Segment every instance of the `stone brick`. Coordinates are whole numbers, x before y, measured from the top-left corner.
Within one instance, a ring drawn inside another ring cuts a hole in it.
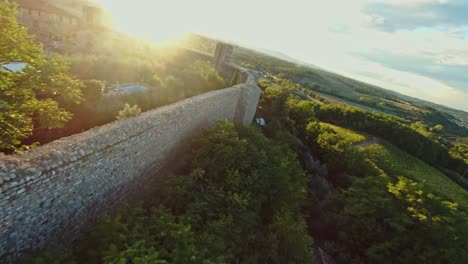
[[[85,227],[94,221],[104,212],[109,212],[123,203],[142,198],[158,181],[158,171],[173,158],[176,152],[185,146],[192,136],[220,121],[228,120],[250,124],[254,116],[260,94],[255,73],[249,73],[246,83],[196,96],[164,107],[143,113],[135,117],[121,120],[74,135],[12,156],[0,155],[0,223],[8,223],[8,228],[4,229],[0,228],[0,263],[9,263],[26,250],[37,250],[47,246],[71,243]]]

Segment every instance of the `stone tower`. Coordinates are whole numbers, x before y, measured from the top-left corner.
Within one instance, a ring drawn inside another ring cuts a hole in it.
[[[213,60],[213,65],[218,72],[221,72],[225,63],[230,63],[233,51],[233,46],[225,43],[219,42],[218,42],[216,46],[216,48]]]

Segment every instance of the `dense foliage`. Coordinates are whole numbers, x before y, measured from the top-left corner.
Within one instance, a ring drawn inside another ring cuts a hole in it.
[[[123,109],[122,110],[118,112],[117,119],[124,119],[129,117],[139,115],[137,114],[141,113],[141,107],[140,109],[137,105],[131,106],[129,104],[125,104]]]
[[[465,173],[467,167],[464,160],[450,156],[448,150],[444,147],[398,121],[390,116],[386,115],[369,112],[355,108],[342,106],[328,105],[322,105],[319,109],[316,114],[319,119],[337,123],[357,130],[362,131],[378,136],[387,140],[398,147],[430,164],[443,168],[449,168],[461,174]]]
[[[355,178],[351,187],[343,192],[334,194],[325,204],[329,207],[334,207],[335,212],[329,212],[327,207],[322,208],[325,214],[336,221],[337,229],[337,236],[329,250],[334,251],[340,262],[373,263],[379,262],[390,263],[463,263],[463,259],[466,254],[467,237],[467,217],[466,213],[457,209],[456,203],[441,199],[426,189],[423,184],[417,183],[406,178],[389,179],[384,176],[374,175],[361,178]]]
[[[2,1],[0,5],[0,63],[20,62],[27,63],[24,69],[16,72],[0,71],[0,149],[11,151],[21,146],[21,140],[25,139],[32,133],[34,126],[48,129],[61,127],[74,116],[66,108],[82,102],[82,95],[80,89],[83,83],[70,75],[68,66],[65,61],[58,58],[52,58],[46,59],[39,45],[34,41],[32,36],[28,35],[25,28],[18,25],[16,17],[16,5],[8,2]]]
[[[455,143],[450,150],[450,155],[458,158],[459,159],[464,160],[467,164],[468,162],[468,137],[464,137],[462,138],[458,138]]]
[[[170,177],[152,204],[121,209],[115,215],[102,217],[73,251],[56,255],[42,254],[33,259],[35,263],[311,263],[313,247],[326,250],[338,263],[464,263],[468,252],[468,218],[464,190],[455,185],[446,175],[429,165],[462,173],[466,172],[466,142],[458,142],[450,151],[438,143],[434,133],[444,129],[444,116],[428,111],[428,120],[441,119],[428,127],[428,121],[407,126],[398,118],[343,106],[320,105],[308,100],[301,100],[295,95],[302,86],[280,77],[273,82],[263,80],[259,84],[264,90],[257,115],[266,120],[267,126],[261,129],[229,123],[221,123],[194,139],[189,148],[191,152],[179,160],[184,166],[176,176]],[[176,100],[185,96],[221,87],[224,80],[206,63],[201,61],[179,64],[183,59],[157,64],[138,58],[136,63],[105,57],[72,58],[72,70],[86,81],[80,88],[86,103],[68,106],[77,118],[97,113],[96,118],[85,121],[81,118],[73,119],[68,129],[74,131],[114,120],[119,110],[121,118]],[[242,52],[247,64],[260,70],[286,71],[285,76],[311,76],[326,83],[330,76],[317,73],[304,66],[296,67],[287,62],[265,61]],[[150,91],[112,97],[103,96],[104,82],[133,82],[138,79],[150,85]],[[374,135],[384,139],[397,147],[375,144],[362,148],[356,144]],[[359,93],[395,100],[393,96],[378,89],[360,88]],[[368,97],[359,97],[362,104],[384,107]],[[110,65],[111,71],[102,71],[95,65]],[[137,71],[127,73],[136,64]],[[343,78],[342,82],[358,83]],[[209,42],[201,46],[209,50]],[[236,73],[230,83],[237,82]],[[366,132],[366,136],[354,131]]]
[[[356,132],[319,121],[330,111],[328,106],[320,106],[310,101],[299,100],[293,93],[297,85],[286,80],[274,83],[262,82],[263,94],[258,114],[268,122],[263,134],[256,128],[223,122],[194,139],[190,146],[191,152],[181,163],[186,165],[178,176],[169,177],[162,195],[149,207],[131,207],[122,210],[112,217],[103,217],[82,242],[74,254],[63,254],[56,257],[72,263],[311,263],[313,236],[315,249],[324,250],[340,263],[462,263],[467,252],[468,238],[467,208],[458,204],[458,197],[448,195],[430,184],[435,179],[444,184],[451,179],[442,174],[422,175],[431,170],[406,173],[385,159],[395,159],[390,156],[377,158],[367,149],[381,145],[358,146],[366,137]],[[382,120],[370,113],[357,113],[372,116],[364,119],[369,129]],[[37,256],[36,261],[48,261],[55,258],[46,254]],[[352,120],[356,120],[353,113],[349,114],[346,108],[342,111]],[[406,154],[409,163],[416,159]]]
[[[442,130],[443,126],[437,125],[429,129],[424,123],[420,122],[413,123],[411,127],[403,123],[401,119],[388,115],[371,112],[348,106],[327,104],[319,105],[309,100],[293,100],[289,99],[289,103],[285,104],[288,97],[302,87],[288,80],[280,79],[275,79],[274,85],[269,86],[267,79],[258,84],[265,89],[265,95],[262,104],[263,105],[259,114],[274,122],[281,120],[286,120],[290,127],[297,130],[298,133],[303,133],[305,127],[312,121],[317,119],[327,122],[336,124],[377,136],[387,140],[400,148],[434,166],[441,168],[448,168],[460,174],[466,174],[468,167],[464,159],[464,149],[463,144],[455,144],[450,153],[447,148],[436,141],[434,136],[431,131]]]
[[[307,179],[294,153],[287,144],[280,142],[273,142],[256,129],[230,123],[220,123],[216,127],[205,132],[193,141],[191,154],[187,157],[189,174],[170,177],[160,203],[149,209],[133,207],[119,211],[116,216],[102,218],[83,241],[83,246],[74,257],[69,255],[68,259],[83,263],[310,263],[312,255],[312,239],[308,236],[305,221],[301,211],[307,196]],[[35,260],[48,258],[41,255]]]
[[[88,129],[114,121],[119,111],[123,109],[126,104],[138,106],[143,112],[181,100],[185,98],[225,87],[224,80],[207,61],[197,60],[188,57],[182,52],[172,61],[161,62],[153,65],[153,59],[146,60],[135,58],[130,60],[107,57],[84,56],[71,58],[73,72],[86,81],[81,90],[86,100],[80,104],[68,108],[74,117],[62,128],[52,130],[40,129],[35,129],[33,135],[26,141],[31,143],[38,142],[45,143],[55,139],[84,131]],[[138,91],[109,95],[109,87],[118,87],[120,81],[134,83],[146,83],[147,91]],[[88,66],[97,68],[92,70],[86,70]],[[103,89],[104,83],[108,83],[107,87]],[[112,82],[116,83],[110,86]],[[102,65],[98,67],[94,65]]]
[[[119,112],[126,104],[135,105],[145,111],[175,102],[179,100],[213,90],[222,88],[229,84],[230,79],[225,83],[223,79],[207,61],[184,49],[161,47],[152,44],[142,45],[147,48],[127,48],[117,51],[112,56],[106,53],[87,54],[83,53],[64,53],[60,55],[49,51],[46,55],[33,36],[28,34],[26,28],[19,25],[16,18],[17,8],[16,4],[3,1],[0,4],[0,63],[21,62],[28,66],[21,71],[13,72],[1,70],[0,78],[0,152],[10,152],[44,143],[114,121]],[[147,87],[147,91],[122,92],[118,91],[125,84],[137,84]],[[128,39],[129,43],[140,43],[136,40]],[[117,93],[109,93],[112,89]]]
[[[378,127],[387,121],[401,127],[394,130],[387,127],[387,132],[408,131],[408,135],[416,132],[392,121],[390,117],[379,116],[367,112],[335,106],[319,106],[310,101],[301,101],[291,95],[291,87],[278,87],[277,83],[270,86],[266,83],[261,83],[264,91],[260,112],[270,125],[280,119],[281,125],[267,126],[267,130],[283,127],[288,129],[306,143],[311,153],[329,168],[325,174],[318,166],[308,168],[309,182],[308,224],[310,233],[318,245],[334,257],[338,263],[463,263],[468,247],[468,218],[465,207],[460,207],[457,202],[458,198],[450,195],[425,183],[426,172],[417,176],[406,174],[410,179],[394,172],[400,164],[386,166],[387,160],[368,159],[365,150],[353,145],[360,137],[354,133],[320,122],[319,118],[353,127],[353,123],[358,124],[360,129],[376,133],[380,131]],[[441,183],[454,184],[449,178],[439,172],[433,176]],[[337,119],[332,115],[333,111],[337,112]],[[421,134],[417,133],[414,139],[418,139]],[[303,165],[307,157],[303,155]]]

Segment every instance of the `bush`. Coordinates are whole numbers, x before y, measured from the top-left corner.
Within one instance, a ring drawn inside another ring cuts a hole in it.
[[[95,102],[101,99],[103,93],[104,87],[104,85],[102,81],[96,80],[86,80],[82,89],[81,89],[83,96],[87,102]]]
[[[82,242],[81,250],[77,250],[75,258],[80,263],[208,263],[312,263],[312,239],[307,233],[307,227],[301,211],[306,198],[307,179],[298,162],[296,156],[285,143],[275,144],[256,129],[225,122],[208,130],[193,140],[191,152],[186,159],[190,161],[189,168],[190,174],[170,177],[163,189],[168,191],[162,198],[162,203],[157,204],[151,209],[144,209],[140,206],[131,206],[118,211],[113,217],[103,216]]]
[[[129,117],[139,115],[137,114],[141,113],[141,108],[137,106],[139,105],[130,106],[127,102],[124,106],[124,108],[120,111],[119,112],[117,116],[117,119],[124,119]]]

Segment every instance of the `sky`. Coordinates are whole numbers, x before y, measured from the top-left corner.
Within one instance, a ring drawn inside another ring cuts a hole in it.
[[[116,28],[129,34],[158,42],[189,32],[198,33],[213,37],[232,41],[252,47],[282,52],[298,60],[310,63],[331,71],[408,95],[468,111],[468,0],[289,0],[285,1],[273,0],[131,0],[94,0],[105,6],[113,15]]]

